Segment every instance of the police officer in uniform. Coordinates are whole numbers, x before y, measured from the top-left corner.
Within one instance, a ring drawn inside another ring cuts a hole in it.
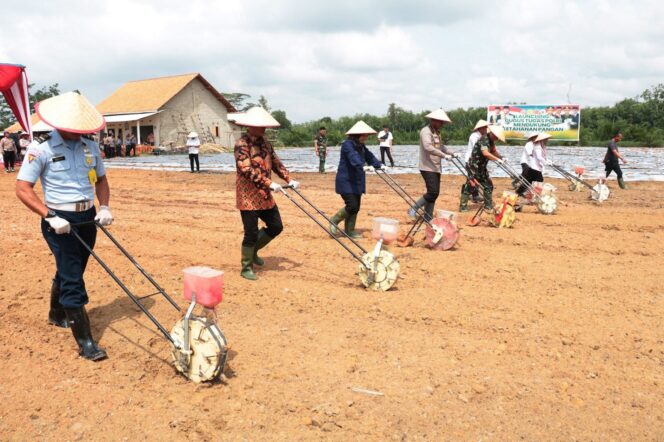
[[[37,113],[41,120],[55,128],[48,138],[40,144],[30,146],[17,178],[16,195],[28,208],[42,217],[41,226],[42,233],[55,259],[56,271],[51,291],[51,303],[48,319],[51,324],[65,328],[70,327],[80,350],[79,355],[93,361],[107,358],[106,352],[98,347],[91,334],[89,318],[84,307],[88,302],[83,276],[90,254],[70,232],[74,227],[90,248],[94,247],[96,236],[95,224],[73,227],[72,224],[96,221],[107,227],[114,220],[109,208],[110,190],[99,148],[95,142],[80,136],[100,131],[105,125],[104,119],[89,101],[77,92],[69,92],[40,102],[37,106]],[[34,185],[40,178],[44,194],[44,202],[35,194]],[[100,204],[100,211],[96,211],[94,204],[95,192]]]

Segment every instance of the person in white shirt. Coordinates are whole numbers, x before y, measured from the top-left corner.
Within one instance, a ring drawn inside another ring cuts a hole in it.
[[[186,144],[188,148],[188,151],[190,163],[191,173],[200,172],[199,157],[199,152],[200,142],[198,134],[196,132],[192,132],[188,134]],[[196,170],[194,170],[194,161],[196,165]]]
[[[385,156],[386,154],[390,162],[390,167],[394,167],[394,162],[391,153],[391,149],[393,142],[393,134],[389,131],[389,127],[387,125],[383,125],[383,130],[378,133],[377,137],[380,144],[381,162],[385,165]]]
[[[540,134],[537,132],[530,132],[527,136],[527,141],[525,145],[521,155],[520,162],[522,169],[521,175],[525,180],[528,175],[529,171],[529,158],[532,156],[534,144],[534,139]],[[519,187],[519,180],[515,179],[512,183],[513,189]]]
[[[548,140],[552,136],[547,133],[539,133],[535,139],[532,148],[532,154],[527,157],[528,162],[527,165],[528,169],[527,173],[523,176],[528,183],[539,182],[544,182],[543,172],[546,165],[551,165],[552,163],[547,157],[547,146]],[[525,186],[521,185],[517,190],[517,193],[522,196],[526,190]]]
[[[464,163],[466,166],[469,161],[474,147],[477,142],[483,137],[487,134],[489,124],[486,120],[479,119],[474,128],[472,133],[470,134],[467,149],[464,158]],[[479,194],[479,190],[476,186],[471,188],[472,201],[475,203],[480,203],[484,201],[482,197]]]
[[[18,160],[23,161],[26,152],[28,147],[30,144],[29,134],[27,133],[22,133],[20,134],[19,145]]]

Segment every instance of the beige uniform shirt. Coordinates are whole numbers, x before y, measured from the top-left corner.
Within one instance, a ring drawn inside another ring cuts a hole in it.
[[[13,139],[3,137],[0,141],[0,150],[5,151],[16,151],[16,147],[14,142]]]
[[[424,171],[436,172],[440,173],[441,169],[441,160],[448,152],[447,148],[442,143],[439,131],[433,131],[430,126],[425,126],[420,132],[419,170]]]

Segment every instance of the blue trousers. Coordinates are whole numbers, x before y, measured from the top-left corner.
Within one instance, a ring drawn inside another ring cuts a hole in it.
[[[42,233],[55,259],[56,269],[54,283],[60,287],[60,304],[65,308],[72,309],[82,307],[88,303],[88,298],[83,277],[90,254],[73,234],[58,234],[48,229],[49,225],[46,221],[42,220],[41,227]],[[56,211],[57,215],[73,224],[82,222],[93,221],[96,211],[94,207],[84,212],[74,212]],[[79,227],[73,227],[90,247],[94,248],[97,233],[95,225]]]

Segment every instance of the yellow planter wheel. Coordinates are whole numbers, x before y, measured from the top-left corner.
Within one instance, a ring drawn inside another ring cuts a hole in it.
[[[363,255],[362,259],[366,266],[360,263],[359,270],[359,275],[363,285],[369,289],[377,291],[387,291],[396,283],[400,269],[400,265],[392,253],[384,249],[380,251],[377,261],[371,251]],[[368,269],[375,269],[375,271],[371,271]]]

